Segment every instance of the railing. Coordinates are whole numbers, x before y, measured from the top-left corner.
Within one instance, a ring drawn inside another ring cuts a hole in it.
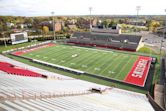
[[[147,97],[149,100],[149,101],[155,110],[156,111],[165,111],[163,107],[159,106],[153,99],[149,93],[148,92]]]
[[[53,67],[60,69],[65,70],[72,72],[75,72],[77,74],[84,74],[85,72],[75,69],[70,68],[63,66],[59,65],[46,62],[35,59],[32,59],[32,61],[37,63],[42,64]]]
[[[67,96],[71,96],[84,95],[93,93],[87,90],[83,91],[78,91],[62,92],[43,92],[35,93],[31,93],[27,91],[21,91],[21,93],[19,96],[16,92],[12,92],[12,94],[10,91],[10,95],[6,95],[6,97],[3,97],[1,94],[5,93],[4,92],[0,92],[0,97],[0,101],[11,100],[22,100],[35,99],[50,98],[62,97]]]

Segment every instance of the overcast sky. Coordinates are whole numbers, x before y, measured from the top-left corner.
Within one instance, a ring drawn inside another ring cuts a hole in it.
[[[51,11],[55,11],[55,15],[85,15],[89,14],[88,6],[89,7],[93,7],[92,15],[93,14],[98,15],[102,14],[103,15],[135,15],[136,13],[136,6],[141,6],[140,15],[161,15],[165,14],[166,16],[166,12],[164,12],[164,9],[166,9],[166,0],[0,0],[0,15],[5,15],[24,16],[47,16],[51,15]]]

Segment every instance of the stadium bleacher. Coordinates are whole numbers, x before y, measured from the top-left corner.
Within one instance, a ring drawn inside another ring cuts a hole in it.
[[[1,62],[0,60],[0,70],[1,70],[8,73],[9,74],[19,75],[24,76],[40,77],[42,77],[42,75],[38,73],[25,69],[24,69],[20,67],[18,67],[9,63],[5,62]]]
[[[46,70],[40,69],[39,68],[28,65],[14,60],[9,58],[2,55],[0,55],[0,61],[10,63],[14,65],[22,68],[25,69],[35,72],[36,72],[43,75],[48,76],[46,77],[51,78],[65,80],[67,79],[68,80],[72,80],[73,78],[61,75],[51,72]]]
[[[128,110],[135,111],[155,111],[152,106],[149,102],[145,94],[138,93],[124,90],[116,88],[110,88],[110,87],[89,82],[68,77],[53,73],[49,73],[48,71],[43,71],[49,76],[53,76],[52,75],[61,77],[63,79],[46,79],[35,77],[15,75],[7,74],[6,72],[0,71],[0,111],[86,111],[124,111],[130,111]],[[23,66],[36,71],[38,73],[42,74],[43,70],[28,65],[8,58],[0,55],[0,61],[12,63],[13,66]],[[104,93],[96,93],[91,91],[92,88],[101,89],[109,89]]]
[[[20,110],[27,111],[42,111],[40,110],[49,111],[82,111],[86,110],[97,111],[106,111],[110,110],[115,111],[117,110],[122,111],[134,110],[139,111],[154,111],[153,107],[149,103],[147,98],[146,95],[114,88],[111,89],[111,90],[104,94],[95,93],[91,93],[90,94],[89,89],[93,87],[97,87],[106,88],[105,86],[100,85],[75,79],[76,80],[50,80],[39,78],[28,77],[3,74],[3,75],[0,76],[1,81],[0,84],[0,95],[1,99],[0,104],[0,110],[5,110],[16,111]],[[76,94],[80,93],[79,94],[81,95],[74,95]],[[70,96],[68,95],[64,95],[66,94],[70,94]],[[6,98],[5,100],[3,99],[2,101],[2,98]],[[9,99],[9,97],[11,98],[13,99]],[[52,96],[55,95],[57,96]]]
[[[99,32],[99,34],[87,32],[75,32],[72,37],[68,40],[67,39],[67,43],[70,43],[82,45],[97,46],[101,47],[117,49],[121,50],[136,51],[137,48],[141,40],[141,36],[131,35],[123,34],[117,35],[119,34],[111,34],[113,35],[107,34],[100,34]]]

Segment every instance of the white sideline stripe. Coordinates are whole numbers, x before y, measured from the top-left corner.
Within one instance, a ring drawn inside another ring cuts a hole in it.
[[[15,103],[16,103],[28,108],[28,109],[36,111],[40,111],[40,110],[30,106],[22,102],[16,100]]]
[[[41,106],[42,107],[46,108],[47,111],[55,110],[54,109],[53,107],[53,109],[50,107],[49,107],[46,105],[34,100],[28,100],[33,103]]]
[[[57,67],[68,70],[73,71],[78,73],[82,73],[83,74],[85,72],[78,70],[67,67],[59,65],[46,62],[35,59],[33,59],[31,60],[39,63],[42,63],[48,65],[54,66]]]
[[[6,101],[4,102],[12,106],[13,106],[13,107],[23,111],[30,111],[26,109],[13,103],[9,101]]]
[[[15,110],[14,109],[9,107],[5,105],[0,103],[0,107],[8,111],[17,111]]]
[[[23,100],[23,102],[24,102],[31,105],[36,107],[44,111],[51,111],[47,109],[36,104],[29,101]]]

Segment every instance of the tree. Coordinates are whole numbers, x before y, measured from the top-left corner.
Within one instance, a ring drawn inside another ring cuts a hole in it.
[[[109,24],[109,27],[116,26],[117,25],[117,21],[116,23],[113,19]]]
[[[156,32],[157,27],[160,27],[161,26],[160,22],[153,20],[147,20],[147,26],[150,31],[155,32]]]
[[[46,26],[43,26],[43,30],[44,34],[48,34],[49,30],[50,29]]]
[[[106,29],[109,25],[109,22],[106,20],[102,22],[102,25],[106,27]]]
[[[150,31],[155,32],[157,27],[160,27],[161,26],[160,22],[153,20],[148,22],[148,27]]]

